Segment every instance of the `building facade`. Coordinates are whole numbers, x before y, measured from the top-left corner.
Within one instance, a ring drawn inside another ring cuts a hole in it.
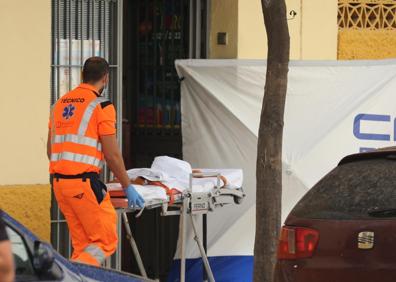
[[[0,148],[0,207],[14,216],[41,237],[48,240],[50,235],[50,191],[46,150],[47,130],[50,102],[50,83],[51,46],[50,42],[51,34],[51,2],[44,0],[33,1],[25,0],[6,1],[0,0],[0,35],[3,39],[0,47],[0,51],[3,55],[0,67],[1,81],[3,88],[0,105],[0,127],[2,131],[2,140]]]
[[[339,28],[338,37],[338,59],[375,59],[396,58],[396,1],[390,0],[339,0],[338,7],[338,24]]]
[[[2,143],[0,147],[0,207],[11,214],[44,239],[50,240],[50,214],[51,192],[48,179],[48,162],[46,156],[47,126],[51,97],[51,67],[54,50],[52,43],[54,19],[53,0],[0,0],[0,35],[3,40],[0,51],[3,55],[0,67],[1,82],[3,87],[0,106],[0,121],[2,132]],[[288,19],[291,41],[291,60],[379,59],[396,57],[396,0],[287,0]],[[201,30],[195,30],[195,36],[203,42],[193,56],[187,52],[184,57],[198,57],[216,59],[251,59],[266,58],[266,38],[261,9],[261,0],[190,0],[194,3],[200,2],[204,16],[199,21]],[[146,24],[139,27],[143,31],[150,26]],[[75,3],[93,0],[69,0]],[[196,17],[195,28],[199,17]]]

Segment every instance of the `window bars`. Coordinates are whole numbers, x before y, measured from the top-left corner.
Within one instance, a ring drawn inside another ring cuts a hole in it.
[[[91,56],[100,56],[106,58],[110,65],[110,77],[109,86],[105,91],[104,96],[112,101],[117,110],[117,120],[121,122],[122,88],[122,0],[52,0],[52,34],[51,81],[51,104],[55,103],[59,98],[78,85],[81,81],[81,73],[84,61]],[[51,241],[54,247],[65,257],[69,257],[71,252],[70,240],[65,220],[58,208],[56,202],[52,196],[51,219]],[[120,142],[121,142],[121,127],[119,123],[117,129]]]

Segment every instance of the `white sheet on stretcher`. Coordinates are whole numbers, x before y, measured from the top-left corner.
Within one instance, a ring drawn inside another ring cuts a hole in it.
[[[203,174],[208,174],[219,173],[227,179],[228,183],[227,188],[233,189],[242,187],[243,178],[243,174],[241,169],[200,169]],[[135,188],[140,195],[144,198],[147,203],[155,201],[168,201],[168,197],[164,188],[160,186],[148,185],[134,185]],[[217,183],[217,177],[207,177],[203,178],[194,178],[193,182],[192,193],[209,192],[216,187]],[[174,188],[182,192],[188,188],[188,184],[183,184],[182,188],[179,181],[166,181],[165,184],[170,188]],[[123,189],[119,183],[110,183],[106,184],[109,191],[114,190],[118,190]],[[221,180],[221,186],[225,185]],[[174,186],[178,184],[178,187]]]
[[[225,188],[233,189],[242,187],[243,179],[243,174],[241,169],[198,169],[204,174],[214,174],[218,173],[226,178],[228,182]],[[218,181],[217,177],[207,177],[203,178],[193,178],[193,192],[208,192],[212,190],[212,189],[216,187]],[[220,179],[220,186],[222,187],[224,186],[224,182]]]

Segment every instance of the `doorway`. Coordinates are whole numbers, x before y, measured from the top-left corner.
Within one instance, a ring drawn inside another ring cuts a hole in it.
[[[179,82],[174,65],[174,60],[189,58],[206,58],[207,48],[208,9],[210,0],[52,0],[52,51],[51,74],[51,104],[80,83],[80,75],[85,59],[91,56],[102,56],[110,62],[110,84],[104,95],[112,101],[117,111],[117,133],[122,144],[123,154],[127,168],[150,167],[155,156],[166,155],[182,159],[182,139]],[[130,220],[134,235],[141,251],[145,266],[150,277],[165,281],[173,261],[178,235],[178,217],[161,217],[158,210],[145,211],[138,220],[132,215]],[[51,243],[64,257],[70,257],[71,251],[70,238],[65,220],[52,196],[51,217]],[[122,270],[138,274],[128,242],[123,240],[121,249],[122,255]],[[109,264],[113,267],[116,263],[114,256]],[[107,169],[102,178],[108,179]]]
[[[174,64],[175,59],[198,58],[206,58],[206,52],[207,0],[136,0],[124,2],[123,36],[123,118],[124,139],[123,153],[128,167],[149,167],[155,156],[166,155],[182,159],[180,96],[179,82]]]
[[[208,0],[135,0],[133,1],[124,1],[123,29],[123,154],[127,168],[150,167],[155,157],[165,155],[182,159],[182,139],[180,97],[180,84],[174,64],[176,59],[199,58],[206,58]],[[139,247],[146,270],[150,278],[166,281],[166,277],[172,265],[177,243],[179,220],[178,216],[162,217],[159,209],[144,212],[140,218],[136,219],[132,214],[129,218],[133,233]],[[123,242],[122,253],[122,269],[130,272],[139,274],[137,264],[134,259],[128,242]]]

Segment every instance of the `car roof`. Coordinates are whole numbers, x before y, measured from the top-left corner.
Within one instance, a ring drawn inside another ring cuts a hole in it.
[[[354,154],[349,155],[343,158],[338,164],[338,166],[340,166],[349,163],[365,160],[379,159],[386,158],[392,158],[396,159],[396,146],[392,146],[394,147],[388,147],[377,149],[373,151],[366,152]]]

